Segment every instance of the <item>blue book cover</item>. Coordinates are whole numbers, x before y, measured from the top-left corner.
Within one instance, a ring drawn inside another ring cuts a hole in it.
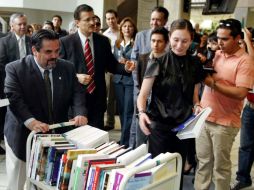
[[[185,122],[176,127],[171,130],[171,131],[176,132],[178,132],[184,129],[187,125],[193,121],[196,116],[197,115],[191,115]]]

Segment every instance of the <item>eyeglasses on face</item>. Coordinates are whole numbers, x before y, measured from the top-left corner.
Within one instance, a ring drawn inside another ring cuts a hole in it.
[[[83,19],[83,21],[88,22],[97,20],[96,19],[95,15],[94,17],[89,17],[85,19]]]

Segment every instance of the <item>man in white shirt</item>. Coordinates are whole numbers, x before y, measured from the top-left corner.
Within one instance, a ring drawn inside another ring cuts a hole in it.
[[[106,77],[107,97],[107,119],[105,127],[105,130],[109,130],[114,128],[115,121],[114,117],[115,111],[115,98],[114,87],[112,81],[113,75],[110,73],[106,73]],[[118,23],[118,16],[116,11],[111,9],[107,11],[106,12],[105,16],[106,18],[106,22],[109,28],[102,34],[104,35],[110,39],[111,46],[112,52],[116,41],[119,37],[120,33]]]

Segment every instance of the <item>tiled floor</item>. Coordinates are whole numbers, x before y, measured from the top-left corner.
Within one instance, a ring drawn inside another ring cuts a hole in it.
[[[238,160],[238,156],[239,138],[239,133],[238,135],[232,149],[231,155],[232,165],[232,181],[234,181],[237,168]],[[6,174],[5,161],[5,156],[0,156],[0,190],[5,190],[6,188],[6,184],[7,178]],[[192,178],[192,176],[185,176],[184,181],[184,186],[183,190],[192,190],[194,189],[191,182]],[[110,134],[110,139],[113,140],[118,141],[120,137],[120,132],[119,127],[118,127],[114,130],[110,131],[109,136]],[[254,180],[254,166],[253,166],[251,174],[252,176],[253,182]],[[251,186],[253,187],[245,188],[245,190],[254,190],[254,185]],[[116,121],[116,126],[121,126],[119,124],[119,122],[118,117]],[[213,189],[212,187],[211,189]]]

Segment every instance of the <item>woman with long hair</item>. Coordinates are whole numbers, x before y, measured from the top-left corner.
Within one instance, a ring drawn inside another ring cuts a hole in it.
[[[127,76],[115,74],[113,78],[113,82],[114,84],[116,97],[118,108],[120,118],[121,128],[121,135],[120,144],[128,147],[129,145],[130,130],[133,114],[133,87],[134,83],[131,75]],[[114,55],[118,60],[120,64],[124,64],[130,60],[132,49],[137,31],[137,28],[133,20],[129,17],[125,17],[120,24],[120,38],[116,42],[114,48]]]

